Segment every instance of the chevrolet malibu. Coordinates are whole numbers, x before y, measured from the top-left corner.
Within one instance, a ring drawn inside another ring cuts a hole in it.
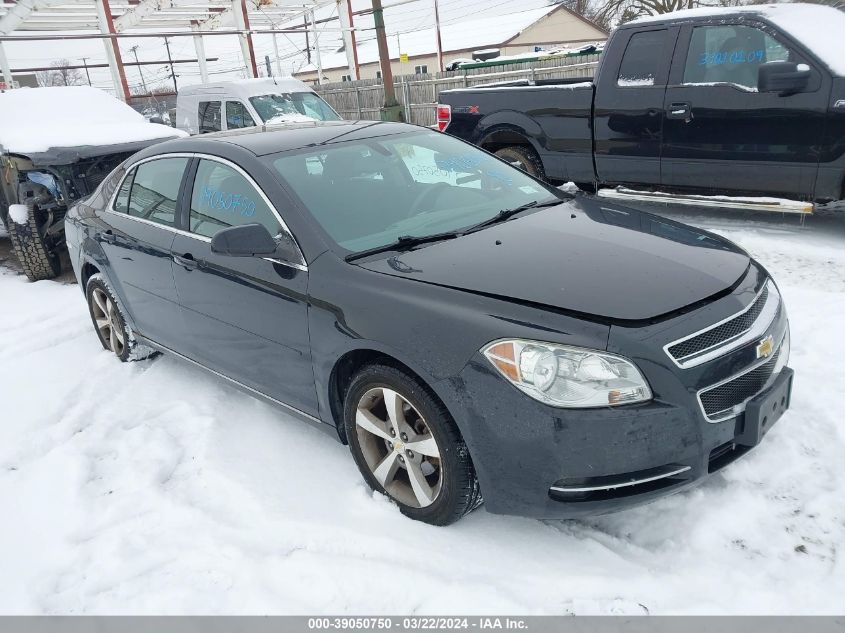
[[[440,526],[454,522],[484,501],[489,511],[554,519],[604,513],[685,489],[753,449],[789,406],[793,372],[788,366],[790,328],[778,287],[759,263],[721,237],[666,219],[552,188],[476,147],[424,128],[382,122],[330,122],[247,130],[166,142],[139,152],[114,171],[91,196],[67,215],[67,242],[100,344],[124,362],[166,352],[204,369],[345,442],[368,485],[391,498],[406,516]]]

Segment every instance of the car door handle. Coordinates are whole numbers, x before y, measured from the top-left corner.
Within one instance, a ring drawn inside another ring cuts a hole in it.
[[[173,255],[172,258],[175,263],[189,271],[195,269],[199,266],[199,262],[195,259],[192,254],[188,253],[180,256],[178,255]]]
[[[691,105],[688,103],[671,103],[667,113],[667,118],[681,120],[688,122],[692,119]]]

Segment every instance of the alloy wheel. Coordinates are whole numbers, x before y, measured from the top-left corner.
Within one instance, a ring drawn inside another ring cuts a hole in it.
[[[99,287],[95,287],[92,292],[92,311],[97,329],[109,350],[119,356],[123,354],[125,346],[125,338],[123,329],[115,303],[107,293]]]
[[[385,387],[376,387],[366,392],[358,402],[356,413],[356,427],[359,443],[366,462],[373,476],[390,496],[409,507],[422,508],[429,506],[437,499],[443,484],[443,473],[440,449],[437,442],[422,416],[413,405],[396,391]]]

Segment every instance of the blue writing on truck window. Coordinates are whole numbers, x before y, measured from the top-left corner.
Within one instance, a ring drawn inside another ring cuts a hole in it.
[[[757,63],[763,63],[765,56],[765,52],[761,49],[756,50],[740,50],[702,53],[699,58],[699,65],[711,66],[715,65],[732,64]]]
[[[248,197],[242,194],[229,192],[218,190],[205,186],[202,191],[200,206],[210,209],[224,210],[247,218],[255,216],[256,210],[256,203]]]

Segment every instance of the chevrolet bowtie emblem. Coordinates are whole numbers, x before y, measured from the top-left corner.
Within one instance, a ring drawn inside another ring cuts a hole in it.
[[[774,349],[774,342],[773,337],[769,335],[758,343],[756,350],[757,358],[765,358],[769,357],[772,353]]]

